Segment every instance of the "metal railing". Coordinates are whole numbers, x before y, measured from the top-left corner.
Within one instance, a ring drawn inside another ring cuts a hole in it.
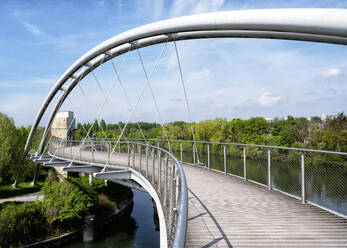
[[[119,165],[132,168],[146,178],[152,185],[158,195],[163,209],[167,233],[169,247],[184,247],[187,225],[188,203],[188,195],[186,178],[181,164],[177,158],[172,154],[164,149],[153,145],[133,141],[129,142],[120,142],[115,148],[116,141],[103,140],[87,141],[69,141],[57,139],[51,139],[49,146],[49,153],[54,156],[61,158],[65,158],[71,161],[88,163],[102,167],[106,164],[111,165]]]
[[[243,179],[266,187],[270,190],[275,190],[300,200],[304,203],[308,203],[326,210],[347,219],[347,153],[299,148],[234,143],[176,140],[148,139],[146,142],[166,149],[179,158],[182,163],[186,163],[223,173],[227,175],[235,176]],[[135,140],[145,142],[139,139]]]

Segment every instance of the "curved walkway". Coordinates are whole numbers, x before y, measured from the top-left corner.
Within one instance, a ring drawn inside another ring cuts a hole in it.
[[[183,165],[187,179],[189,191],[188,229],[186,247],[304,247],[347,247],[347,220],[308,204],[303,204],[298,200],[275,191],[270,191],[266,188],[241,179],[189,165]]]
[[[303,204],[298,200],[281,193],[239,178],[208,170],[204,168],[185,164],[183,166],[187,180],[189,192],[188,226],[186,241],[186,247],[347,247],[347,220],[309,204]],[[95,152],[92,159],[91,152],[83,151],[82,161],[96,161],[104,163],[107,159],[107,153]],[[109,163],[123,166],[127,166],[128,154],[113,154]],[[66,149],[65,157],[71,157],[77,151],[77,147]]]

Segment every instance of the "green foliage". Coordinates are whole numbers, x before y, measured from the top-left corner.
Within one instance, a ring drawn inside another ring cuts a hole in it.
[[[324,149],[338,151],[347,151],[347,118],[344,114],[343,112],[337,115],[337,117],[330,120],[329,120],[326,128],[323,133],[322,140]]]
[[[99,217],[105,217],[117,210],[119,205],[132,194],[130,189],[122,186],[110,183],[106,187],[103,179],[95,179],[92,186],[89,185],[89,181],[87,176],[76,178],[72,178],[59,182],[55,173],[52,170],[47,177],[47,179],[42,189],[44,196],[42,203],[38,201],[30,203],[7,203],[0,205],[0,247],[15,247],[35,242],[40,239],[60,235],[67,232],[82,228],[83,219],[87,212],[87,207],[90,203],[98,206],[96,211]],[[30,188],[28,184],[21,183],[19,186],[23,188]]]
[[[14,124],[13,120],[6,116],[0,113],[0,178],[0,185],[7,185],[11,183],[15,180],[19,181],[32,180],[34,172],[35,164],[28,158],[23,159],[23,152],[25,143],[31,128],[26,128],[22,126],[17,129]],[[39,137],[35,134],[33,141],[33,146],[38,146],[39,141]]]
[[[62,182],[59,182],[54,174],[50,174],[43,188],[45,214],[47,218],[47,222],[51,225],[51,227],[59,231],[62,230],[72,230],[81,225],[89,203],[96,203],[97,199],[97,194],[89,184],[79,178],[64,179]]]
[[[0,185],[8,184],[16,178],[19,168],[21,164],[22,157],[22,153],[24,148],[24,141],[21,136],[21,133],[17,129],[14,124],[13,120],[10,119],[5,115],[0,114],[0,138],[1,142],[0,143]]]
[[[38,202],[33,203],[15,204],[16,203],[7,204],[0,212],[0,247],[16,247],[33,241],[34,240],[43,236],[47,233],[46,226],[46,220],[42,210],[42,204]]]
[[[318,117],[314,117],[310,120],[302,117],[298,118],[291,116],[281,120],[277,118],[270,122],[261,117],[253,117],[248,120],[234,119],[229,121],[225,118],[217,118],[213,120],[205,120],[193,124],[195,140],[200,141],[225,142],[270,145],[288,147],[302,147],[316,149],[324,149],[336,151],[347,151],[347,122],[346,117],[343,113],[339,113],[336,117],[331,117],[326,123]],[[150,123],[141,122],[137,123],[128,123],[123,136],[130,138],[143,138],[138,126],[141,126],[145,137],[149,139],[154,138],[167,139],[163,129],[158,123]],[[193,140],[191,129],[191,124],[181,121],[177,121],[165,125],[165,130],[170,140]],[[120,129],[124,128],[125,123],[111,124],[101,120],[99,125],[104,128],[108,138],[118,138],[120,133]],[[81,139],[85,136],[85,132],[81,129],[76,132]],[[86,129],[91,126],[91,123],[77,125],[80,129],[84,125]],[[100,131],[95,134],[100,138],[104,138],[105,134]],[[192,149],[190,144],[183,144],[185,150],[190,150]],[[172,144],[172,149],[179,149],[178,144]],[[203,147],[196,147],[201,150]]]

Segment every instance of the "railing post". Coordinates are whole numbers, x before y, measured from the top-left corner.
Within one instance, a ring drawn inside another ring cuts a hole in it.
[[[195,151],[195,143],[193,143],[193,164],[195,165],[196,164],[195,159],[195,154],[196,156]]]
[[[227,174],[227,170],[226,159],[226,147],[224,144],[223,148],[223,152],[224,162],[224,173]]]
[[[130,167],[130,147],[129,143],[127,143],[128,153],[128,167]]]
[[[92,141],[92,162],[95,162],[94,157],[94,141]]]
[[[155,151],[153,147],[152,156],[152,183],[154,186],[155,182]]]
[[[108,158],[107,156],[108,160],[110,158],[111,148],[111,142],[106,143],[108,144],[108,149],[107,154],[108,152]],[[119,143],[119,145],[120,145],[120,144]]]
[[[158,151],[158,192],[161,193],[162,193],[161,186],[161,180],[162,182],[161,173],[161,153],[159,149]]]
[[[168,145],[169,153],[171,153],[171,145],[169,141],[168,140]]]
[[[81,162],[82,158],[81,160],[82,156],[82,143],[79,147],[79,159]]]
[[[147,178],[148,176],[148,168],[149,156],[148,151],[149,149],[147,145],[146,147],[146,173],[145,174]]]
[[[183,163],[183,145],[184,144],[180,143],[180,151],[181,163]]]
[[[172,193],[171,191],[172,196],[171,194],[172,202],[172,210],[175,211],[176,209],[176,205],[175,201],[176,197],[175,198],[176,191],[175,193],[176,188],[175,173],[175,168],[173,164],[172,169],[172,177],[171,181],[172,179],[171,187]]]
[[[175,183],[176,188],[175,189],[176,193],[175,196],[175,202],[176,208],[177,208],[179,201],[179,197],[180,181],[178,175],[180,173],[177,173]]]
[[[169,170],[168,166],[169,158],[168,160],[168,156],[166,153],[165,164],[165,181],[164,179],[165,183],[164,198],[165,205],[166,207],[167,201],[168,181],[169,181],[168,178],[168,170]]]
[[[208,168],[210,171],[210,146],[211,145],[207,144],[207,158]]]
[[[132,158],[133,156],[132,163],[132,168],[135,168],[135,146],[133,143],[132,148],[132,156],[133,154]]]
[[[305,157],[304,152],[301,152],[301,181],[302,197],[302,202],[304,205],[306,201],[305,184]]]
[[[243,157],[244,171],[244,179],[247,180],[247,170],[246,155],[246,147],[243,147]]]
[[[139,162],[139,171],[141,175],[142,171],[142,164],[141,166],[142,161],[141,156],[142,158],[142,147],[139,143],[138,148]]]
[[[272,185],[271,170],[271,151],[268,147],[268,189],[270,190],[272,189]]]

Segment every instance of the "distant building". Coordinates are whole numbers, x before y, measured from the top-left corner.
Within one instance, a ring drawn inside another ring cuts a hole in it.
[[[74,114],[72,111],[66,111],[64,112],[58,112],[56,115],[51,127],[51,134],[53,138],[59,138],[69,140],[73,140],[74,138],[75,123]]]
[[[55,118],[52,123],[51,128],[51,134],[52,138],[56,138],[68,140],[74,140],[75,123],[74,114],[72,111],[67,111],[63,112],[58,112],[55,117]],[[60,179],[65,178],[67,178],[68,174],[69,173],[65,171],[64,172],[62,167],[55,167],[57,174]]]

